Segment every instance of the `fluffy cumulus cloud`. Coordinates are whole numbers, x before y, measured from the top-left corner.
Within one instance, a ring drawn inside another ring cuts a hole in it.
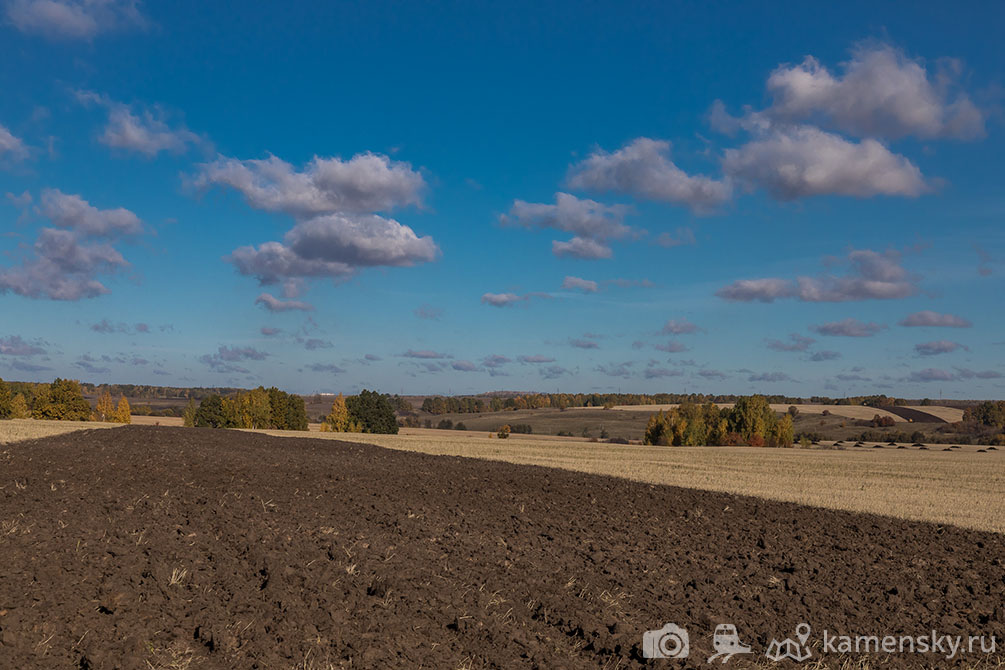
[[[368,215],[331,214],[317,217],[299,223],[286,234],[284,243],[268,242],[256,247],[242,247],[231,253],[230,260],[242,274],[255,276],[262,284],[274,284],[289,278],[329,277],[334,278],[349,276],[361,268],[380,266],[403,267],[434,260],[438,254],[438,247],[430,237],[418,237],[411,228],[391,219],[372,214]]]
[[[303,301],[295,300],[282,300],[268,293],[262,293],[255,299],[255,304],[261,305],[267,310],[274,313],[278,312],[295,311],[311,311],[314,309],[313,305]]]
[[[516,199],[508,213],[500,216],[500,222],[505,225],[518,225],[528,227],[556,229],[574,235],[569,241],[553,241],[552,250],[556,256],[566,256],[585,259],[604,259],[612,256],[609,240],[634,236],[638,233],[622,222],[629,209],[622,205],[607,205],[588,199],[581,199],[566,193],[558,192],[555,204],[531,203]]]
[[[16,162],[22,160],[28,156],[28,151],[26,146],[22,140],[11,133],[4,125],[0,124],[0,161],[9,161]]]
[[[857,143],[810,125],[773,127],[738,148],[725,150],[723,168],[726,174],[750,186],[762,188],[779,200],[789,200],[820,195],[838,195],[865,197],[880,195],[917,196],[927,191],[928,186],[919,169],[905,157],[893,153],[879,141],[868,137]]]
[[[0,269],[0,294],[8,291],[30,298],[41,298],[69,301],[96,297],[109,292],[98,276],[112,274],[129,265],[121,253],[108,243],[89,244],[84,242],[83,237],[72,231],[44,227],[40,232],[33,246],[33,254],[24,260],[21,265]]]
[[[108,237],[139,234],[142,230],[142,221],[132,212],[123,208],[100,210],[90,204],[79,195],[66,194],[57,189],[44,189],[41,194],[39,207],[41,214],[48,218],[57,227],[72,230],[82,235],[98,237]]]
[[[178,154],[186,152],[190,147],[202,144],[204,140],[181,124],[173,128],[168,124],[165,113],[159,108],[136,108],[90,91],[81,91],[77,93],[77,100],[86,105],[99,105],[107,111],[108,116],[106,125],[98,139],[103,144],[114,149],[137,152],[149,158],[163,152]]]
[[[893,250],[880,253],[872,250],[852,250],[842,262],[848,267],[847,273],[839,276],[829,274],[799,277],[795,280],[768,278],[737,281],[717,291],[716,296],[726,300],[736,302],[772,302],[777,299],[792,298],[807,302],[838,302],[899,299],[917,294],[919,277],[909,272],[902,266],[900,254]]]
[[[911,135],[926,139],[942,138],[973,139],[985,135],[984,114],[958,86],[960,66],[957,61],[943,60],[932,78],[922,61],[910,58],[897,48],[879,43],[867,43],[855,46],[849,60],[841,64],[841,73],[835,74],[810,55],[797,65],[780,65],[768,78],[767,89],[774,101],[767,112],[778,119],[809,119],[854,135],[895,138]]]
[[[118,240],[139,234],[144,229],[141,220],[131,211],[122,208],[99,210],[78,195],[67,194],[55,189],[47,189],[42,192],[38,212],[49,220],[54,227],[43,227],[39,232],[30,254],[23,259],[20,266],[0,268],[0,293],[11,292],[31,298],[44,298],[70,301],[94,297],[107,293],[108,289],[99,280],[100,275],[113,274],[129,265],[113,244]]]
[[[949,353],[962,349],[967,351],[967,347],[957,342],[946,340],[939,340],[929,342],[916,344],[914,348],[918,355],[925,356],[930,356]]]
[[[562,289],[575,290],[581,291],[585,293],[596,293],[599,289],[598,282],[573,276],[566,276],[561,286]]]
[[[847,318],[839,321],[810,326],[811,330],[821,335],[828,336],[861,337],[872,337],[888,327],[874,322],[863,322],[853,318]]]
[[[690,176],[670,160],[670,142],[641,137],[610,153],[598,150],[570,169],[567,182],[571,188],[590,191],[622,193],[645,199],[684,205],[699,211],[709,210],[731,198],[729,183],[702,176]]]
[[[147,26],[147,22],[139,8],[140,0],[9,0],[6,4],[6,17],[8,22],[22,32],[41,35],[51,39],[78,39],[89,40],[101,33]]]
[[[335,212],[350,213],[385,212],[400,206],[420,205],[426,185],[422,175],[405,162],[392,161],[387,156],[366,152],[349,159],[315,157],[300,172],[289,163],[275,156],[262,159],[243,160],[222,156],[202,166],[192,181],[196,187],[203,188],[214,186],[229,187],[241,193],[251,207],[266,211],[285,213],[298,219],[306,219]]]
[[[391,218],[374,213],[410,205],[420,205],[426,184],[421,174],[406,163],[391,160],[382,154],[362,153],[348,160],[315,157],[302,171],[273,155],[265,159],[242,160],[220,156],[214,161],[201,165],[191,182],[196,188],[225,187],[239,191],[252,208],[287,214],[296,220],[295,226],[285,234],[283,242],[272,241],[236,249],[228,259],[243,274],[254,276],[264,285],[309,278],[345,278],[366,267],[405,267],[436,260],[440,250],[431,237],[418,235],[409,227]]]
[[[952,314],[935,312],[930,310],[923,310],[909,315],[900,321],[899,325],[906,327],[941,327],[968,328],[973,325],[969,320]]]

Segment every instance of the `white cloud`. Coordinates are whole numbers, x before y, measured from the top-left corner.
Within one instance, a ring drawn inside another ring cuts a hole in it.
[[[731,198],[731,190],[728,183],[701,176],[688,175],[670,160],[670,142],[640,137],[611,153],[597,150],[584,160],[571,167],[567,182],[571,188],[600,192],[611,191],[628,194],[645,199],[682,204],[699,211],[709,210]]]
[[[763,188],[777,199],[788,200],[821,195],[837,195],[868,197],[878,195],[919,196],[929,189],[919,169],[905,157],[893,153],[877,140],[868,138],[855,143],[811,125],[775,127],[738,148],[725,150],[723,168],[726,174],[749,185]]]
[[[271,312],[300,311],[311,311],[314,309],[313,305],[303,301],[293,300],[282,300],[268,293],[262,293],[255,299],[255,304],[260,304],[266,309]]]
[[[421,204],[426,185],[422,176],[407,163],[390,160],[387,156],[366,152],[344,161],[337,157],[328,158],[314,157],[302,171],[298,171],[289,163],[275,156],[264,159],[242,160],[221,156],[214,161],[202,165],[192,182],[196,187],[226,186],[239,191],[253,208],[287,214],[299,219],[334,213],[358,213],[386,211],[396,207]]]
[[[108,121],[98,140],[109,147],[137,152],[151,158],[163,151],[179,154],[183,153],[193,146],[201,145],[204,141],[197,135],[183,126],[171,128],[166,121],[164,112],[158,108],[142,108],[135,112],[131,106],[111,100],[106,96],[87,91],[79,91],[75,96],[84,105],[97,104],[107,109]]]
[[[506,225],[521,225],[527,227],[550,228],[572,233],[574,237],[568,241],[553,241],[552,252],[557,256],[569,256],[586,259],[609,258],[613,254],[606,240],[622,239],[638,233],[622,222],[630,208],[622,205],[607,205],[588,199],[581,199],[566,193],[558,192],[555,204],[531,203],[520,200],[514,201],[509,213],[500,216],[500,222]]]
[[[794,296],[795,290],[792,281],[775,278],[761,278],[763,279],[738,280],[729,285],[718,290],[715,295],[727,301],[738,302],[749,302],[753,301],[766,302],[772,302],[776,299]]]
[[[109,291],[98,279],[101,275],[112,274],[129,265],[120,252],[107,242],[92,243],[93,238],[112,238],[142,232],[142,222],[135,214],[126,209],[99,210],[79,196],[64,194],[57,190],[44,190],[39,211],[60,228],[42,228],[33,246],[33,254],[23,260],[21,265],[0,270],[0,293],[13,292],[26,297],[71,301],[99,296]]]
[[[915,345],[915,351],[922,356],[930,356],[951,353],[960,349],[966,350],[967,347],[959,343],[947,340],[940,340],[930,342],[922,343]]]
[[[560,288],[574,290],[579,290],[588,293],[595,293],[599,290],[598,282],[573,276],[566,276]]]
[[[14,162],[22,160],[28,156],[28,151],[26,146],[22,140],[11,133],[4,125],[0,124],[0,159],[8,159]]]
[[[853,318],[847,318],[841,321],[832,322],[811,326],[809,328],[820,335],[831,336],[860,337],[871,337],[888,327],[884,325],[872,322],[865,323]]]
[[[767,89],[774,99],[767,113],[774,117],[790,120],[812,120],[858,136],[898,138],[911,135],[926,139],[942,138],[971,139],[983,136],[985,132],[984,113],[976,107],[966,93],[957,90],[960,68],[958,62],[946,60],[936,72],[933,80],[922,61],[909,58],[902,51],[886,44],[861,44],[852,50],[852,59],[842,64],[843,73],[835,75],[810,55],[797,65],[782,65],[773,72],[767,82]]]
[[[522,296],[512,293],[484,293],[481,298],[481,303],[496,307],[506,307],[521,301],[528,299],[528,296]]]
[[[694,234],[691,228],[687,227],[678,227],[674,234],[666,232],[660,233],[657,237],[655,241],[657,245],[667,248],[671,248],[679,246],[694,245],[696,241]]]
[[[612,249],[607,244],[591,238],[583,238],[577,236],[566,242],[556,240],[552,242],[552,253],[557,257],[569,257],[587,260],[595,260],[611,258],[613,254]]]
[[[669,319],[664,325],[661,332],[665,335],[669,335],[692,334],[700,331],[703,329],[685,318],[681,319]]]
[[[899,325],[907,327],[943,327],[968,328],[972,326],[971,321],[955,315],[939,313],[929,310],[924,310],[909,315],[899,322]]]
[[[394,220],[371,214],[367,215],[332,214],[303,221],[287,232],[283,242],[266,242],[256,248],[249,246],[238,248],[228,258],[242,274],[256,276],[262,284],[273,284],[291,278],[322,277],[337,278],[352,275],[360,268],[378,266],[402,267],[435,260],[440,250],[430,236],[418,237],[412,229]]]
[[[795,298],[805,302],[846,302],[851,301],[899,299],[917,294],[919,277],[908,272],[901,264],[900,254],[892,249],[882,253],[871,250],[851,250],[843,261],[849,266],[849,272],[841,277],[827,274],[814,277],[800,276],[795,281],[779,278],[767,278],[737,281],[717,291],[716,295],[728,301],[741,302],[772,302],[777,299]]]
[[[39,34],[52,39],[91,39],[100,33],[135,27],[139,28],[146,27],[147,21],[140,12],[138,0],[9,0],[6,9],[7,20],[21,32]]]
[[[85,235],[105,237],[116,235],[130,235],[142,232],[142,221],[132,212],[123,208],[100,210],[90,204],[79,195],[66,194],[57,189],[44,189],[41,194],[40,203],[40,212],[58,227],[73,230]]]

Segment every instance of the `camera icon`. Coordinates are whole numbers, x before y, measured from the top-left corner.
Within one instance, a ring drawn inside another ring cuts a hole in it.
[[[643,657],[647,659],[668,658],[687,658],[689,654],[689,637],[687,631],[672,623],[667,623],[661,629],[648,631],[643,634]]]

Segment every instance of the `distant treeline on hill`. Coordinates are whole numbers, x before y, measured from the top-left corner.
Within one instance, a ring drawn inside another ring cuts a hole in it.
[[[128,384],[96,384],[81,383],[82,392],[88,395],[96,395],[106,391],[115,396],[123,396],[136,399],[192,399],[199,401],[211,395],[227,396],[247,390],[245,389],[230,387],[179,387],[144,385]]]
[[[445,414],[494,412],[498,411],[549,408],[564,409],[572,407],[609,407],[621,405],[657,405],[690,403],[700,405],[707,403],[734,403],[744,396],[737,395],[685,394],[670,393],[652,394],[611,393],[605,394],[581,394],[559,393],[549,394],[529,393],[509,396],[458,396],[454,397],[430,396],[425,398],[421,406],[422,411],[436,415]],[[816,396],[806,398],[777,395],[762,396],[771,404],[791,404],[858,405],[878,408],[913,404],[928,405],[935,404],[930,400],[910,401],[881,394],[843,398]]]

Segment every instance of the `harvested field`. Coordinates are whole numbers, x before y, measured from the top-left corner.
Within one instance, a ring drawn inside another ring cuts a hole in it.
[[[182,427],[184,421],[182,417],[166,417],[146,416],[132,415],[131,420],[132,424],[136,425],[155,426],[165,426]]]
[[[643,632],[673,621],[691,632],[691,658],[672,667],[706,667],[716,623],[732,623],[761,659],[772,638],[790,637],[799,621],[812,624],[809,646],[824,668],[860,660],[823,653],[820,630],[852,634],[969,634],[1005,637],[1005,536],[559,470],[388,450],[366,445],[238,432],[129,426],[115,431],[89,431],[7,446],[0,489],[0,554],[5,570],[0,586],[0,668],[250,668],[639,668]],[[999,657],[903,655],[880,659],[882,667],[997,667]]]
[[[1005,485],[1005,450],[978,452],[981,447],[967,446],[952,452],[943,452],[944,445],[933,445],[924,451],[914,448],[899,449],[873,443],[842,449],[774,449],[743,447],[667,447],[594,443],[568,438],[515,435],[504,441],[481,434],[404,428],[400,435],[354,435],[348,438],[389,448],[562,468],[587,473],[616,476],[653,484],[661,484],[747,495],[828,508],[888,515],[906,519],[944,523],[1005,533],[1005,499],[1000,492]],[[348,439],[337,434],[316,433],[313,438]],[[266,431],[278,435],[298,435],[276,431]]]
[[[905,408],[920,411],[936,417],[948,423],[953,423],[962,421],[964,413],[963,409],[954,407],[934,406],[911,406]]]
[[[24,419],[0,420],[0,444],[51,436],[82,430],[101,428],[113,428],[121,426],[121,424],[90,422],[61,421]]]

